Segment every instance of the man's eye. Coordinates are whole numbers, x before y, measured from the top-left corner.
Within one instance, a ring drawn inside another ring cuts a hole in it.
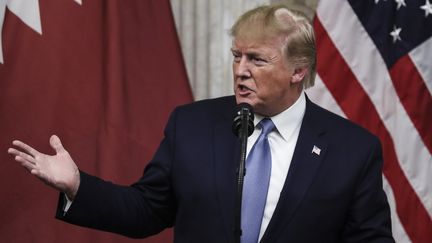
[[[233,53],[233,58],[235,62],[240,62],[241,60],[241,55]]]
[[[252,58],[252,60],[255,64],[259,65],[263,65],[263,64],[267,63],[266,60],[259,58]]]

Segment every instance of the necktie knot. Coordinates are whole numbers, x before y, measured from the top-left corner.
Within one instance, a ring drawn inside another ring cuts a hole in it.
[[[263,118],[265,119],[261,120],[259,124],[261,125],[262,129],[262,136],[263,136],[267,137],[270,132],[274,130],[275,126],[271,119],[269,118]]]

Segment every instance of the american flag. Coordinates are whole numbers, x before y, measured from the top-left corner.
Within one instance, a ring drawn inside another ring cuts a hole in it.
[[[383,146],[384,165],[383,172],[384,187],[391,207],[393,232],[396,242],[404,242],[422,243],[432,242],[432,130],[430,126],[432,122],[432,5],[430,0],[326,0],[319,3],[314,24],[317,38],[318,58],[316,86],[307,91],[312,100],[333,111],[361,125],[379,137]]]

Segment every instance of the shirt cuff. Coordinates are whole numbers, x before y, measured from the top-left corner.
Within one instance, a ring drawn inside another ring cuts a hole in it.
[[[65,199],[64,203],[65,202],[66,202],[64,206],[64,210],[63,208],[64,214],[66,214],[73,202],[73,201],[68,198],[66,194],[63,194]]]

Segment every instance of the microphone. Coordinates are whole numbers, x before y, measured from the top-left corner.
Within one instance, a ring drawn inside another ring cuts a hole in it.
[[[247,103],[240,103],[237,107],[236,117],[234,118],[232,126],[232,130],[235,135],[240,138],[242,134],[247,134],[247,138],[248,137],[253,133],[254,129],[254,115],[252,106]],[[244,125],[247,124],[247,126]]]
[[[237,189],[235,209],[234,222],[234,231],[235,243],[240,243],[241,236],[242,232],[241,225],[241,212],[242,194],[245,172],[246,174],[245,162],[246,158],[247,138],[253,133],[254,129],[254,116],[252,107],[246,103],[240,103],[237,107],[237,114],[233,121],[232,128],[233,133],[239,138],[240,142],[240,152],[239,165],[237,173]]]

